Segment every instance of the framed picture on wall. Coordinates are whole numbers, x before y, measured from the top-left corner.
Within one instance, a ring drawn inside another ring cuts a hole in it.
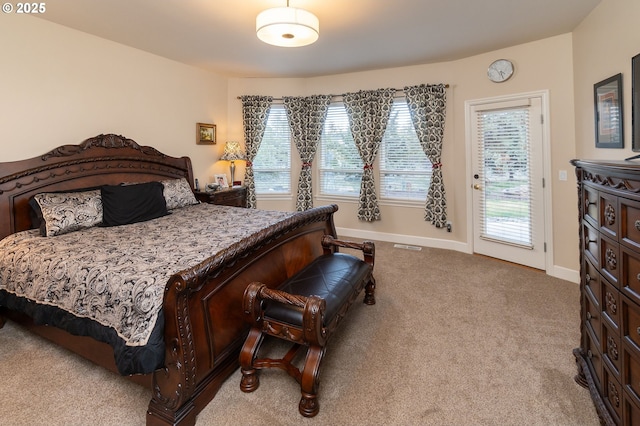
[[[637,152],[640,151],[640,53],[632,58],[632,150]]]
[[[216,124],[197,123],[196,142],[198,144],[216,144]]]
[[[600,82],[594,85],[595,128],[595,145],[599,148],[624,148],[623,131],[622,88],[622,74],[620,73]]]

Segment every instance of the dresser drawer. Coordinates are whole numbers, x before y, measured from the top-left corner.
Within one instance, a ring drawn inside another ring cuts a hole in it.
[[[599,214],[598,203],[599,198],[598,191],[595,189],[585,185],[582,195],[583,197],[582,202],[583,206],[583,218],[595,227],[599,227],[598,218]]]
[[[603,322],[602,335],[602,354],[604,363],[619,382],[622,369],[621,368],[622,352],[621,341],[619,333],[611,328],[606,322]]]
[[[619,227],[620,217],[618,209],[618,200],[616,196],[601,192],[599,195],[599,224],[601,232],[614,240],[618,240]]]
[[[619,279],[621,265],[620,264],[620,253],[619,244],[603,236],[602,235],[599,243],[600,247],[600,269],[604,277],[608,279],[611,283],[617,287]]]
[[[582,226],[583,230],[583,246],[584,254],[598,269],[600,266],[599,260],[600,258],[598,247],[599,237],[597,230],[592,227],[585,222],[584,221]]]
[[[217,192],[212,195],[215,204],[239,207],[246,207],[246,193],[244,189],[240,189],[236,190],[234,189],[232,190],[226,190]]]
[[[600,274],[595,266],[591,262],[591,261],[585,258],[583,270],[584,274],[583,280],[584,286],[584,291],[592,298],[596,305],[601,306],[601,285]]]
[[[623,349],[623,368],[622,385],[626,392],[628,392],[632,400],[636,401],[640,401],[640,360],[635,350],[630,350],[625,346]]]
[[[585,295],[584,298],[584,305],[585,309],[584,316],[583,320],[585,324],[585,328],[590,332],[595,340],[595,344],[599,347],[601,340],[601,311],[600,307],[595,304],[591,299],[591,298]]]
[[[605,403],[609,408],[610,412],[614,418],[615,422],[619,424],[622,415],[623,407],[623,391],[620,382],[613,376],[605,365],[603,372],[603,397]]]
[[[225,189],[212,192],[195,192],[195,196],[199,201],[219,205],[223,205],[235,207],[246,207],[247,203],[247,196],[246,187],[242,186]]]
[[[640,425],[640,409],[635,401],[631,398],[627,392],[624,392],[623,397],[623,424],[628,425]]]
[[[640,202],[630,200],[621,198],[619,200],[621,218],[620,221],[621,226],[620,233],[620,241],[636,250],[640,250]]]
[[[622,328],[621,333],[623,341],[628,343],[630,348],[633,348],[637,353],[640,358],[640,312],[637,305],[628,298],[623,295],[621,301],[622,305]]]
[[[619,335],[621,305],[620,300],[620,293],[616,288],[605,279],[602,279],[601,284],[602,293],[601,294],[601,308],[603,313],[603,317],[612,325],[615,332]]]
[[[623,246],[621,248],[622,253],[621,278],[620,288],[622,292],[640,305],[640,255]]]
[[[602,370],[603,366],[602,357],[597,343],[594,343],[592,335],[586,330],[584,334],[585,345],[584,350],[586,354],[586,362],[588,367],[592,374],[591,375],[594,379],[596,388],[599,390],[601,389],[602,377]]]

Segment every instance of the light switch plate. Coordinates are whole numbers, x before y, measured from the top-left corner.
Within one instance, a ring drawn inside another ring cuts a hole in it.
[[[567,179],[567,171],[565,170],[560,170],[559,173],[559,180],[562,181],[566,181]]]

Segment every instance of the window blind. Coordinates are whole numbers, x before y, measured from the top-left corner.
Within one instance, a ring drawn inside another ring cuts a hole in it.
[[[359,196],[363,167],[363,163],[358,152],[350,130],[348,118],[343,103],[330,105],[323,129],[319,153],[319,171],[320,193],[326,195],[337,195],[355,197]]]
[[[265,132],[258,153],[253,162],[254,177],[256,194],[291,194],[291,135],[286,113],[283,105],[272,105],[268,119]]]
[[[479,189],[481,193],[480,211],[475,213],[481,216],[481,238],[508,243],[524,247],[533,248],[532,235],[532,203],[542,201],[532,199],[530,160],[529,109],[520,107],[500,110],[478,111],[476,119],[479,150],[477,170],[482,171],[480,178],[473,181],[480,184]]]
[[[409,109],[404,99],[394,102],[387,127],[382,141],[380,153],[380,192],[381,198],[395,199],[422,200],[426,198],[432,171],[432,165],[420,144],[411,118]]]

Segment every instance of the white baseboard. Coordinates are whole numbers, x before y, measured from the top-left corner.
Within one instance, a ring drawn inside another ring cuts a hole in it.
[[[410,236],[412,235],[384,233],[347,228],[338,228],[336,228],[338,236],[350,237],[397,243],[426,247],[454,250],[457,251],[471,254],[472,250],[469,244],[455,241],[433,238]],[[580,275],[578,271],[554,265],[545,272],[550,276],[576,283],[580,283]]]
[[[579,271],[566,268],[555,265],[547,270],[547,274],[557,278],[562,279],[578,284],[580,281],[580,275]]]
[[[418,237],[409,235],[384,233],[345,228],[336,228],[338,235],[347,237],[351,237],[404,244],[435,248],[455,250],[461,252],[470,253],[468,244],[455,241],[434,238]]]

